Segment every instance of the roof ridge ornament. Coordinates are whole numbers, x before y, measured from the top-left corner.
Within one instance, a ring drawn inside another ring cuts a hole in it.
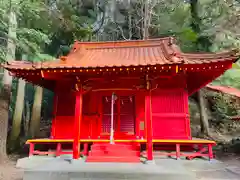
[[[240,49],[236,48],[234,49],[232,49],[231,52],[232,56],[240,56]]]
[[[168,45],[171,46],[171,45],[175,44],[175,38],[173,37],[169,37],[169,40]]]
[[[61,61],[66,62],[67,60],[67,56],[61,56],[60,59]]]

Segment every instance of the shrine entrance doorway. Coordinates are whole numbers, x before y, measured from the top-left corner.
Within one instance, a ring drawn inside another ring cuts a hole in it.
[[[114,135],[114,139],[128,139],[132,136],[133,138],[135,135],[135,96],[133,95],[123,95],[116,93],[115,92],[114,96],[110,95],[103,95],[101,99],[102,100],[102,104],[101,135],[102,135],[110,137],[111,129],[112,127],[114,131],[113,137]]]

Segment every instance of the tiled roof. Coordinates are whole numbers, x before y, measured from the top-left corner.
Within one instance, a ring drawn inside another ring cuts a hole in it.
[[[224,86],[219,86],[207,85],[207,88],[218,92],[224,93],[235,96],[240,98],[240,90],[232,87]]]
[[[105,42],[75,42],[72,50],[68,56],[59,59],[55,61],[53,61],[35,64],[31,64],[24,62],[14,62],[10,64],[5,64],[4,67],[10,69],[38,69],[61,68],[82,68],[105,67],[144,66],[150,65],[191,64],[199,64],[230,60],[230,61],[234,61],[238,58],[236,52],[233,51],[215,54],[190,54],[182,53],[179,48],[175,43],[175,39],[171,37],[156,39],[146,40],[127,41]]]

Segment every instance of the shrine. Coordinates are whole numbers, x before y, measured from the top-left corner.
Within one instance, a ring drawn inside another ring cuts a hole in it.
[[[212,160],[213,156],[212,147],[216,142],[212,141],[192,138],[188,105],[188,97],[224,73],[238,58],[237,51],[231,51],[219,53],[183,53],[177,45],[175,39],[170,37],[156,39],[109,42],[75,42],[71,51],[67,56],[61,57],[55,61],[35,63],[20,61],[14,61],[3,65],[12,75],[48,89],[54,92],[54,107],[51,131],[51,136],[44,139],[31,139],[26,142],[30,145],[29,155],[46,154],[54,153],[57,157],[63,154],[71,154],[75,160],[86,155],[86,162],[140,162],[140,156],[145,156],[147,160],[152,161],[155,153],[159,152],[159,155],[176,156],[177,159],[183,156],[189,159],[200,156],[205,156]],[[48,144],[55,145],[55,151],[40,151],[35,148],[35,144]],[[174,146],[174,152],[160,152],[169,148]],[[185,150],[192,151],[192,153],[184,153]]]

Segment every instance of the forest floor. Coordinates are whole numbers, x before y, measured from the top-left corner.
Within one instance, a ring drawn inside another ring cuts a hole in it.
[[[23,178],[23,170],[19,169],[16,168],[16,160],[14,159],[13,159],[9,160],[10,161],[3,163],[5,164],[0,164],[0,180],[22,180]]]

